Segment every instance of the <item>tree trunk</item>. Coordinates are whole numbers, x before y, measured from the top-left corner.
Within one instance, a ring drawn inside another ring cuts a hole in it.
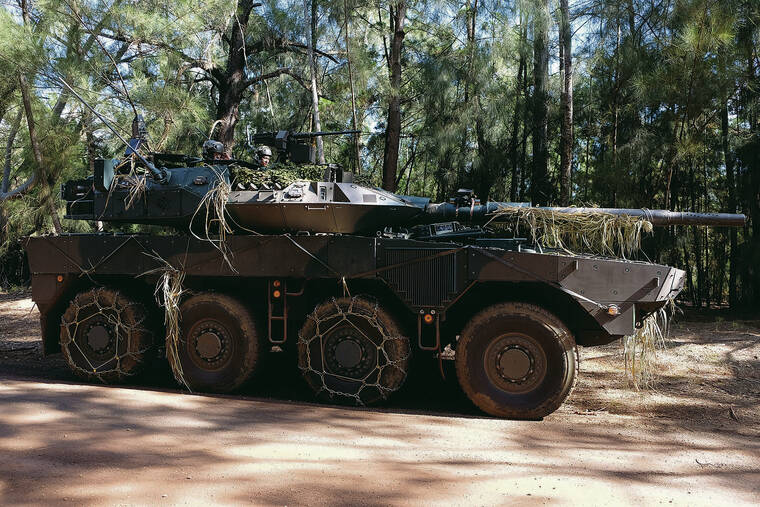
[[[613,123],[612,144],[613,172],[617,174],[618,168],[618,138],[619,116],[619,111],[620,73],[619,69],[620,65],[620,54],[621,32],[620,21],[618,17],[617,23],[616,38],[614,79],[613,100]],[[617,207],[617,182],[613,178],[612,201],[612,207]]]
[[[4,117],[6,112],[9,105],[11,99],[17,87],[17,83],[13,80],[7,80],[2,84],[3,88],[0,88],[0,122]]]
[[[515,88],[515,101],[513,118],[510,144],[511,152],[511,159],[510,197],[510,201],[516,202],[518,197],[518,153],[518,131],[520,127],[520,123],[521,101],[523,85],[522,80],[524,68],[526,64],[525,51],[524,47],[527,42],[523,37],[524,31],[522,11],[520,13],[520,27],[519,58],[517,80]]]
[[[24,75],[20,74],[19,79],[23,103],[27,121],[31,147],[36,166],[35,170],[38,175],[37,180],[47,180],[39,176],[45,174],[45,166],[42,154],[37,137],[28,83]],[[46,196],[45,200],[51,217],[55,233],[60,234],[63,232],[51,189],[53,185],[49,185],[45,192]]]
[[[561,135],[560,190],[560,204],[567,207],[570,203],[571,193],[571,180],[573,157],[574,138],[573,125],[573,75],[572,52],[572,29],[569,15],[568,0],[560,0],[560,14],[561,18],[560,37],[560,46],[562,50],[562,61],[564,72],[564,77],[562,85],[561,103],[562,117]]]
[[[390,71],[390,94],[388,110],[383,168],[383,188],[390,191],[396,191],[396,176],[398,164],[401,128],[401,76],[402,72],[401,61],[401,56],[405,34],[404,30],[406,14],[406,0],[401,0],[390,6],[390,13],[391,27],[393,31],[388,64]]]
[[[307,49],[307,56],[310,72],[310,84],[312,104],[313,122],[315,131],[322,131],[319,110],[319,96],[317,86],[317,73],[316,62],[313,50],[316,44],[317,0],[304,0],[304,10],[306,31]],[[319,164],[325,164],[324,149],[323,141],[321,136],[316,136],[317,155],[317,160]]]
[[[216,113],[216,117],[219,122],[218,131],[216,138],[224,144],[226,154],[231,155],[234,144],[234,131],[239,118],[239,106],[246,88],[245,69],[246,65],[245,34],[251,11],[254,6],[253,0],[239,0],[229,36],[229,48],[226,68],[223,74],[223,79],[218,83],[219,93],[219,100]]]
[[[24,109],[26,115],[31,147],[36,167],[35,169],[36,177],[33,176],[29,188],[37,181],[44,181],[47,185],[44,194],[46,204],[49,210],[55,233],[62,234],[62,229],[53,197],[52,190],[52,185],[56,182],[46,181],[42,176],[46,174],[46,169],[36,133],[36,128],[33,115],[30,88],[25,75],[19,72],[19,81]],[[29,25],[31,22],[28,10],[28,5],[26,0],[21,0],[22,17],[25,25]]]
[[[523,96],[525,100],[523,106],[523,123],[520,158],[520,168],[518,201],[525,201],[527,198],[527,183],[528,175],[527,152],[527,142],[530,129],[528,128],[530,116],[530,109],[528,106],[528,62],[523,66]],[[527,25],[525,31],[525,37],[527,40]]]
[[[692,233],[692,253],[695,261],[694,266],[696,273],[696,283],[694,303],[697,308],[701,308],[703,303],[704,276],[703,275],[704,268],[701,241],[701,231],[697,228],[693,228]],[[698,183],[696,177],[695,161],[689,159],[689,178],[688,182],[689,196],[689,200],[688,209],[697,210],[697,193]]]
[[[736,213],[737,203],[736,188],[734,170],[734,159],[729,149],[728,134],[729,125],[728,120],[728,105],[726,100],[723,105],[721,112],[722,145],[726,170],[726,182],[728,193],[728,213]],[[738,261],[737,240],[737,229],[732,227],[729,232],[730,236],[729,286],[728,287],[730,308],[734,309],[738,301],[737,294],[737,265]]]
[[[35,184],[37,177],[36,171],[31,175],[27,181],[13,189],[10,188],[10,180],[12,165],[12,155],[14,142],[20,127],[24,109],[20,108],[11,126],[6,144],[2,182],[0,186],[0,203],[8,199],[22,196]]]
[[[691,297],[692,304],[696,307],[696,300],[695,287],[691,265],[689,253],[687,249],[687,241],[683,241],[682,246],[683,262],[678,264],[683,266],[686,273],[686,292],[688,292]]]
[[[552,191],[548,173],[548,154],[547,141],[548,119],[547,92],[548,70],[548,31],[549,27],[548,12],[548,0],[542,0],[534,16],[534,68],[533,121],[533,166],[531,186],[531,197],[534,205],[546,205],[550,203]]]
[[[352,67],[350,46],[349,27],[349,21],[348,0],[344,0],[344,11],[345,21],[344,28],[346,51],[346,57],[349,79],[351,97],[352,117],[352,126],[353,130],[358,130],[358,124],[356,110],[355,92]],[[353,136],[354,143],[355,161],[354,170],[357,174],[361,172],[360,143],[360,134],[356,132]]]

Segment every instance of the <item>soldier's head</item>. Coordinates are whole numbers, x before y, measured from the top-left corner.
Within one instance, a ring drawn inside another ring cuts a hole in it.
[[[225,158],[224,144],[222,142],[209,139],[203,143],[202,152],[203,158],[207,160],[219,160]]]
[[[270,163],[272,155],[271,149],[267,146],[261,146],[257,151],[258,156],[261,166],[266,167]]]

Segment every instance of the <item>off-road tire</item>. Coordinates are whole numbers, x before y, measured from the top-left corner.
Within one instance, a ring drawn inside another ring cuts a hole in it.
[[[167,356],[176,380],[193,391],[223,393],[234,391],[250,379],[255,373],[261,348],[261,334],[255,320],[248,309],[240,302],[231,296],[215,293],[200,293],[189,298],[180,305],[179,335],[176,348],[172,343],[173,337],[167,336]]]
[[[501,303],[485,309],[472,318],[462,331],[456,349],[456,367],[458,380],[464,392],[475,405],[489,415],[514,419],[539,419],[555,411],[569,395],[577,379],[578,361],[577,347],[570,331],[555,315],[535,305],[524,303]]]
[[[122,383],[144,371],[154,353],[154,334],[148,322],[148,313],[143,305],[132,300],[119,291],[103,287],[97,287],[78,294],[69,305],[62,317],[60,338],[61,350],[66,361],[75,375],[90,381],[97,381],[108,384]]]
[[[384,400],[401,388],[406,379],[411,353],[409,337],[403,335],[400,327],[392,315],[375,302],[363,297],[333,299],[317,306],[312,314],[308,316],[299,333],[298,348],[298,362],[307,383],[319,400],[330,403],[357,405],[372,405]]]

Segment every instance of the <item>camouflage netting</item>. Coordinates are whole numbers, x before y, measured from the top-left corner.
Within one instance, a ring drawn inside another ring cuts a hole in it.
[[[184,270],[178,269],[154,252],[152,253],[144,252],[151,258],[158,262],[161,266],[144,273],[140,276],[159,274],[154,293],[155,300],[158,306],[164,309],[165,338],[166,356],[176,380],[179,384],[189,388],[185,379],[178,353],[180,340],[180,323],[181,317],[180,306],[185,290],[183,286],[185,275]]]
[[[254,170],[234,165],[230,166],[230,175],[233,190],[239,190],[257,188],[261,188],[265,185],[270,188],[284,188],[296,181],[304,180],[309,181],[324,181],[325,166],[315,165],[304,165],[288,163],[278,163],[261,170]],[[365,174],[355,174],[354,182],[361,185],[372,186],[371,178]]]
[[[220,173],[215,171],[217,176],[215,185],[206,193],[196,209],[190,221],[189,231],[197,239],[211,243],[221,254],[226,265],[234,272],[236,271],[230,257],[227,241],[227,235],[233,233],[226,211],[226,206],[231,191],[231,187]],[[197,229],[201,231],[202,236],[196,234]],[[199,227],[202,222],[202,231]]]
[[[377,303],[361,297],[352,297],[332,300],[319,306],[309,315],[300,332],[298,341],[299,365],[307,382],[319,398],[327,401],[360,405],[368,405],[387,398],[401,387],[406,379],[411,352],[408,338],[402,335],[392,318],[382,310]],[[361,360],[353,366],[340,365],[336,357],[336,349],[347,341],[362,349]]]
[[[645,319],[638,325],[634,334],[624,337],[622,341],[626,373],[633,386],[637,389],[653,387],[653,382],[657,374],[656,365],[656,357],[657,349],[664,349],[666,345],[666,340],[669,334],[670,316],[674,310],[676,304],[671,300],[667,305]]]
[[[561,249],[569,252],[588,253],[629,258],[639,251],[643,234],[652,232],[652,223],[640,217],[622,216],[599,212],[586,212],[560,213],[547,209],[531,207],[502,207],[493,216],[492,223],[504,222],[505,218],[511,223],[515,224],[515,234],[519,236],[521,226],[527,229],[533,241],[543,247]]]
[[[180,303],[184,292],[183,285],[185,273],[167,265],[160,277],[155,290],[155,296],[158,304],[164,308],[164,319],[166,331],[166,356],[176,381],[181,385],[192,391],[186,381],[179,356],[180,332]]]
[[[64,356],[74,372],[80,377],[90,380],[98,380],[105,383],[122,382],[132,376],[139,374],[144,368],[153,345],[154,337],[147,322],[147,313],[142,304],[134,302],[118,291],[105,288],[95,288],[78,295],[71,303],[62,318],[60,342]]]
[[[233,190],[249,189],[251,185],[256,188],[261,188],[265,185],[272,189],[278,187],[283,188],[298,180],[320,181],[324,178],[325,167],[316,165],[277,164],[265,169],[259,170],[255,170],[233,165],[230,168],[230,174]]]

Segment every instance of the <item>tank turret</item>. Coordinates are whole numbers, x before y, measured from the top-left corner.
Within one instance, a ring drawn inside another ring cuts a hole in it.
[[[212,140],[204,143],[204,157],[155,153],[146,158],[136,152],[142,140],[132,139],[124,160],[96,160],[94,176],[83,180],[69,181],[62,186],[62,197],[67,203],[67,218],[108,222],[135,223],[171,226],[187,230],[208,192],[224,187],[225,208],[232,228],[241,233],[253,231],[271,233],[329,233],[373,235],[388,228],[409,228],[417,225],[454,222],[474,226],[511,219],[505,209],[531,207],[530,203],[496,202],[481,203],[470,190],[462,189],[446,203],[433,203],[427,198],[394,194],[378,188],[361,185],[353,181],[353,175],[334,164],[324,165],[323,181],[297,180],[284,185],[242,184],[235,180],[235,171],[267,171],[267,167],[258,160],[254,163],[208,155],[224,153],[222,144]],[[600,213],[641,217],[656,226],[683,225],[741,226],[745,224],[745,215],[724,213],[698,213],[637,209],[555,207],[540,208],[555,214]],[[355,131],[303,133],[281,131],[253,135],[254,144],[272,147],[279,154],[278,161],[314,162],[311,146],[304,141],[320,135],[338,135]]]

